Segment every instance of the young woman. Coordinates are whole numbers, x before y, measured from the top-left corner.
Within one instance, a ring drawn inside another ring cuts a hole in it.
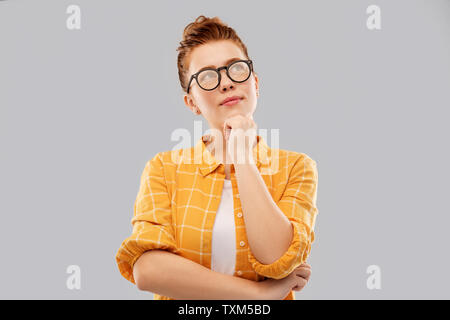
[[[204,116],[209,125],[211,134],[204,134],[194,147],[160,152],[147,162],[141,176],[140,187],[134,206],[132,235],[123,241],[116,255],[116,260],[121,274],[140,289],[155,293],[154,298],[163,300],[182,299],[295,299],[294,291],[300,291],[310,279],[311,267],[306,263],[314,237],[314,226],[317,213],[316,201],[318,177],[316,162],[303,153],[270,148],[262,137],[256,134],[256,124],[253,118],[259,93],[258,78],[246,47],[234,30],[217,18],[200,16],[186,27],[178,51],[178,72],[186,106],[195,114]]]

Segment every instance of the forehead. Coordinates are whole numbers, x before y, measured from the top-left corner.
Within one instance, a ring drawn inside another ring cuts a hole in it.
[[[223,41],[219,41],[209,42],[200,46],[195,48],[191,53],[189,61],[189,67],[190,73],[194,73],[198,70],[206,66],[213,66],[217,67],[222,66],[231,58],[237,58],[246,59],[245,55],[237,44],[230,40],[225,40]]]

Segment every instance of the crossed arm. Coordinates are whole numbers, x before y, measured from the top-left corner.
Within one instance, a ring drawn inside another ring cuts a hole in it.
[[[144,253],[134,264],[133,273],[137,287],[141,290],[148,291],[162,295],[171,297],[177,300],[183,299],[190,300],[195,300],[199,299],[208,300],[252,300],[265,299],[264,295],[259,289],[258,283],[254,281],[216,272],[181,256],[162,250],[152,250]]]

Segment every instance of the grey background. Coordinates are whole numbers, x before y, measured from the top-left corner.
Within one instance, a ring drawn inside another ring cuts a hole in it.
[[[184,26],[199,15],[218,16],[235,29],[246,44],[260,77],[261,93],[255,115],[258,128],[280,128],[280,148],[304,152],[317,161],[319,177],[316,237],[309,262],[314,270],[307,288],[296,294],[298,299],[415,299],[448,298],[450,259],[448,255],[449,233],[448,184],[449,176],[448,125],[450,101],[450,1],[417,0],[291,1],[30,1],[0,1],[0,124],[1,162],[0,243],[1,249],[0,298],[49,299],[152,299],[152,294],[140,291],[120,275],[114,258],[120,244],[131,232],[132,209],[145,162],[158,152],[168,150],[177,143],[170,140],[171,131],[184,127],[193,132],[195,116],[184,105],[177,75],[176,51]],[[370,32],[366,27],[366,9],[371,3],[381,6],[382,30]],[[81,8],[81,30],[70,31],[66,27],[66,7],[77,3]],[[382,290],[368,290],[366,268],[373,263],[381,267]],[[73,263],[81,267],[81,290],[68,290],[66,268]]]

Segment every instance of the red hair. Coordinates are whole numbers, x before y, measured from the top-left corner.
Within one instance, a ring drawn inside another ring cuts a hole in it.
[[[241,48],[245,56],[249,59],[246,46],[241,40],[234,29],[223,22],[217,17],[209,18],[201,15],[193,22],[188,24],[185,28],[183,34],[183,38],[178,48],[177,47],[178,55],[177,61],[178,67],[178,74],[181,86],[184,91],[187,92],[188,72],[189,68],[188,61],[189,56],[193,49],[210,41],[229,40],[234,41],[237,46]]]

